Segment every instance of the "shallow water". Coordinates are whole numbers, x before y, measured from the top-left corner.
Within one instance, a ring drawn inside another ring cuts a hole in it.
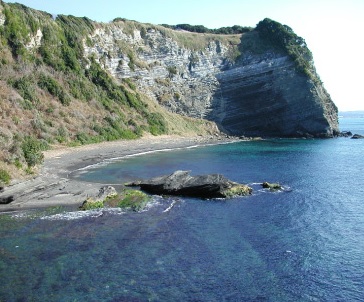
[[[364,166],[363,153],[364,141],[342,138],[326,140],[276,140],[248,142],[156,153],[134,157],[91,169],[77,177],[108,183],[120,183],[138,178],[146,178],[172,172],[178,169],[191,170],[193,174],[220,173],[235,181],[252,184],[254,191],[252,196],[227,200],[202,200],[187,198],[154,198],[148,209],[138,214],[114,210],[65,213],[62,208],[0,216],[0,301],[364,301],[364,239],[363,174]],[[354,133],[364,134],[364,124],[362,119],[341,120],[341,130],[350,130]],[[285,186],[285,191],[274,193],[261,189],[259,183],[264,181],[279,182]]]

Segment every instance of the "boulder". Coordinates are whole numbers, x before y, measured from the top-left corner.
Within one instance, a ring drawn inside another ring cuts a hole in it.
[[[279,183],[275,183],[263,182],[262,185],[263,188],[266,188],[272,190],[281,190],[283,189],[281,185]]]
[[[338,136],[341,137],[351,137],[353,135],[351,131],[343,131],[339,133]]]
[[[364,137],[363,135],[355,134],[350,138],[353,139],[363,139]]]
[[[172,174],[158,177],[143,181],[139,181],[127,185],[132,186],[140,186],[141,189],[149,193],[161,195],[165,194],[168,195],[174,195],[194,197],[205,198],[222,198],[246,195],[251,195],[252,189],[246,185],[237,183],[230,180],[219,174],[215,174],[192,176],[190,175],[190,171],[177,171]]]

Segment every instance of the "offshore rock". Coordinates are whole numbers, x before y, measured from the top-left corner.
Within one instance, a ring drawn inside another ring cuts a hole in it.
[[[169,175],[162,176],[143,181],[128,184],[128,186],[140,186],[141,189],[149,193],[161,195],[173,195],[206,198],[224,198],[238,196],[250,195],[252,191],[250,187],[229,180],[220,174],[201,175],[197,176],[191,176],[189,171],[177,171]]]
[[[262,185],[263,188],[266,188],[272,190],[270,191],[281,190],[283,189],[281,185],[279,183],[275,183],[263,182]]]
[[[355,134],[350,138],[353,139],[364,139],[364,136],[363,135]]]

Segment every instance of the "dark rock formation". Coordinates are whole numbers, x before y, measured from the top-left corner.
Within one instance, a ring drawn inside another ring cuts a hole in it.
[[[0,197],[0,204],[8,204],[12,202],[13,200],[14,202],[14,196],[10,196],[6,197]]]
[[[353,135],[351,131],[343,131],[339,133],[338,136],[341,137],[351,137]]]
[[[364,136],[358,134],[354,134],[351,138],[352,139],[363,139],[364,137]]]
[[[250,187],[230,181],[220,174],[216,174],[195,176],[191,176],[189,171],[176,171],[170,175],[157,177],[152,179],[128,184],[130,186],[140,186],[141,189],[149,193],[161,195],[161,194],[185,196],[204,198],[220,198],[231,197],[241,195],[247,195],[251,194],[252,190]]]
[[[331,137],[338,131],[337,116],[337,110],[330,97],[321,84],[316,84],[306,76],[297,72],[293,61],[286,56],[271,55],[264,59],[260,56],[253,56],[241,65],[237,65],[233,68],[216,75],[220,83],[220,92],[221,98],[217,99],[216,106],[223,108],[221,116],[212,116],[222,127],[227,132],[236,135],[256,136],[299,137]]]
[[[281,190],[283,189],[281,185],[279,183],[275,183],[263,182],[262,185],[263,188],[266,188],[272,190]]]

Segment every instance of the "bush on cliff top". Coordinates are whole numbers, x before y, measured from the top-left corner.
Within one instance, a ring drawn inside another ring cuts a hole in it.
[[[313,57],[311,51],[307,47],[305,40],[294,33],[292,29],[289,26],[280,24],[280,23],[267,18],[258,23],[256,29],[259,33],[262,38],[280,50],[286,52],[294,61],[298,70],[311,77],[312,77],[312,63]]]

